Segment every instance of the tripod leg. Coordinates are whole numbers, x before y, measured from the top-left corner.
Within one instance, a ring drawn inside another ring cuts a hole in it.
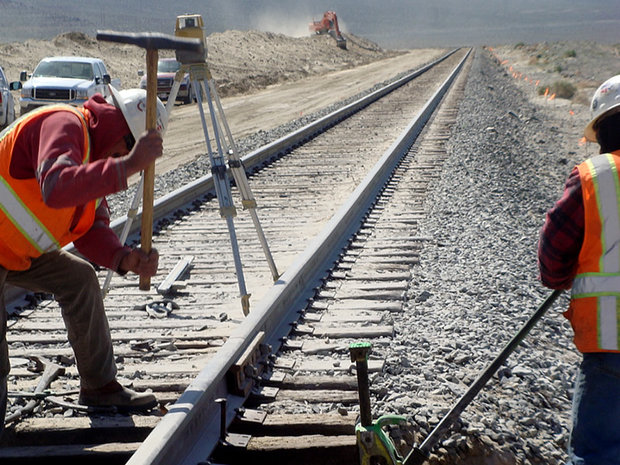
[[[239,253],[237,239],[232,216],[226,216],[226,220],[233,249],[233,256],[238,280],[238,284],[241,298],[242,310],[246,317],[249,313],[249,300],[250,296],[247,291],[244,279],[243,270],[240,255]]]
[[[143,187],[144,177],[142,175],[133,199],[127,214],[127,220],[124,225],[123,229],[119,238],[120,242],[124,245],[126,241],[134,219],[135,219],[141,199]],[[108,270],[102,289],[102,297],[105,298],[109,290],[111,279],[114,272],[112,270]]]
[[[274,283],[278,281],[280,275],[277,269],[275,262],[271,253],[257,214],[255,209],[249,209],[250,214],[254,224],[262,248],[270,269]]]
[[[218,123],[217,116],[215,113],[212,100],[212,95],[209,86],[205,86],[202,80],[202,87],[206,94],[206,98],[210,113],[214,132],[214,136],[217,147],[217,154],[223,158],[223,149],[222,145],[223,141],[222,137],[220,135],[220,127]]]
[[[233,136],[227,123],[218,93],[214,83],[211,78],[207,83],[208,87],[209,85],[210,92],[214,99],[219,114],[231,147],[234,153],[237,153],[237,148],[234,142]],[[228,148],[225,149],[228,151]]]
[[[175,74],[175,79],[167,100],[166,105],[166,111],[168,115],[169,117],[171,113],[180,87],[181,81],[177,80],[177,76]]]
[[[217,154],[213,153],[210,140],[200,92],[197,92],[196,96],[205,138],[213,176],[216,193],[220,206],[220,215],[226,219],[233,253],[237,277],[242,303],[242,310],[246,316],[249,312],[249,294],[247,294],[236,234],[234,226],[233,218],[235,211],[230,190],[230,184],[226,172],[226,168],[221,151],[221,146],[216,122],[212,120],[215,133],[215,137],[218,148]],[[210,110],[212,110],[212,105],[209,99],[210,95],[208,91],[206,93]],[[195,89],[199,89],[197,80],[193,80],[193,85]],[[211,111],[212,119],[214,116],[212,111]]]
[[[229,127],[216,89],[212,79],[207,82],[209,92],[215,102],[221,123],[224,128],[230,144],[230,150],[228,147],[224,138],[222,138],[225,149],[228,155],[228,163],[236,184],[241,194],[243,207],[249,211],[262,248],[272,275],[273,281],[276,282],[280,276],[276,265],[270,250],[256,210],[256,201],[249,185],[244,167],[237,153],[237,149]],[[221,133],[218,122],[218,118],[213,118],[214,125],[218,125],[219,132]]]

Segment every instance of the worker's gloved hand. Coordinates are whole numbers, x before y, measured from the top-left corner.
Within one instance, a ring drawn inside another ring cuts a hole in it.
[[[130,271],[136,274],[147,277],[151,277],[156,274],[158,266],[158,252],[154,249],[148,254],[140,248],[136,248],[122,258],[120,262],[119,269],[122,271]]]
[[[137,141],[132,149],[124,158],[126,173],[128,177],[143,170],[155,162],[156,159],[162,155],[163,151],[163,139],[158,131],[153,129],[143,133]]]

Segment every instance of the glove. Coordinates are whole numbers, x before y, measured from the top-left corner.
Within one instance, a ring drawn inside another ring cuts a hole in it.
[[[122,271],[129,271],[142,276],[151,277],[156,274],[158,267],[158,260],[159,256],[156,249],[152,249],[148,254],[140,248],[136,248],[122,258],[119,265],[119,269]]]

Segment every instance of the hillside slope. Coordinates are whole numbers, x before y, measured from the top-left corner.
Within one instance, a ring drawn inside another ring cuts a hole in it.
[[[276,83],[358,66],[401,53],[381,49],[378,45],[359,37],[348,35],[347,51],[339,49],[331,37],[323,36],[296,38],[278,34],[255,31],[227,31],[223,33],[214,33],[207,37],[208,64],[219,87],[221,97],[259,89]],[[120,77],[123,88],[136,87],[140,81],[136,71],[145,68],[145,50],[135,46],[100,42],[95,38],[79,32],[69,32],[57,36],[51,41],[37,40],[0,44],[0,63],[10,80],[17,80],[22,69],[32,72],[37,63],[44,57],[65,55],[98,57],[104,60],[112,77]],[[160,56],[174,56],[172,51],[161,51]]]

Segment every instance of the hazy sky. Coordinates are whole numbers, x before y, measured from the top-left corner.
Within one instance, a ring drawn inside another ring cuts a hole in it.
[[[494,44],[567,40],[592,40],[610,43],[620,43],[620,0],[327,0],[130,0],[82,0],[71,2],[64,0],[0,0],[0,41],[22,40],[26,38],[50,38],[61,32],[76,30],[93,34],[98,29],[173,32],[175,15],[189,12],[202,14],[205,19],[208,34],[233,29],[255,29],[299,36],[308,34],[308,23],[313,19],[319,19],[326,10],[336,10],[343,31],[365,37],[386,48]]]
[[[310,16],[320,17],[325,9],[335,9],[344,29],[390,47],[426,45],[476,45],[490,43],[537,42],[547,40],[589,39],[616,43],[620,43],[620,0],[404,0],[319,0],[312,2],[295,0],[283,1],[273,0],[260,2],[266,6],[264,14],[243,14],[249,23],[260,25],[262,20],[281,28],[296,17],[297,11],[305,19]],[[226,2],[230,7],[243,1]]]

